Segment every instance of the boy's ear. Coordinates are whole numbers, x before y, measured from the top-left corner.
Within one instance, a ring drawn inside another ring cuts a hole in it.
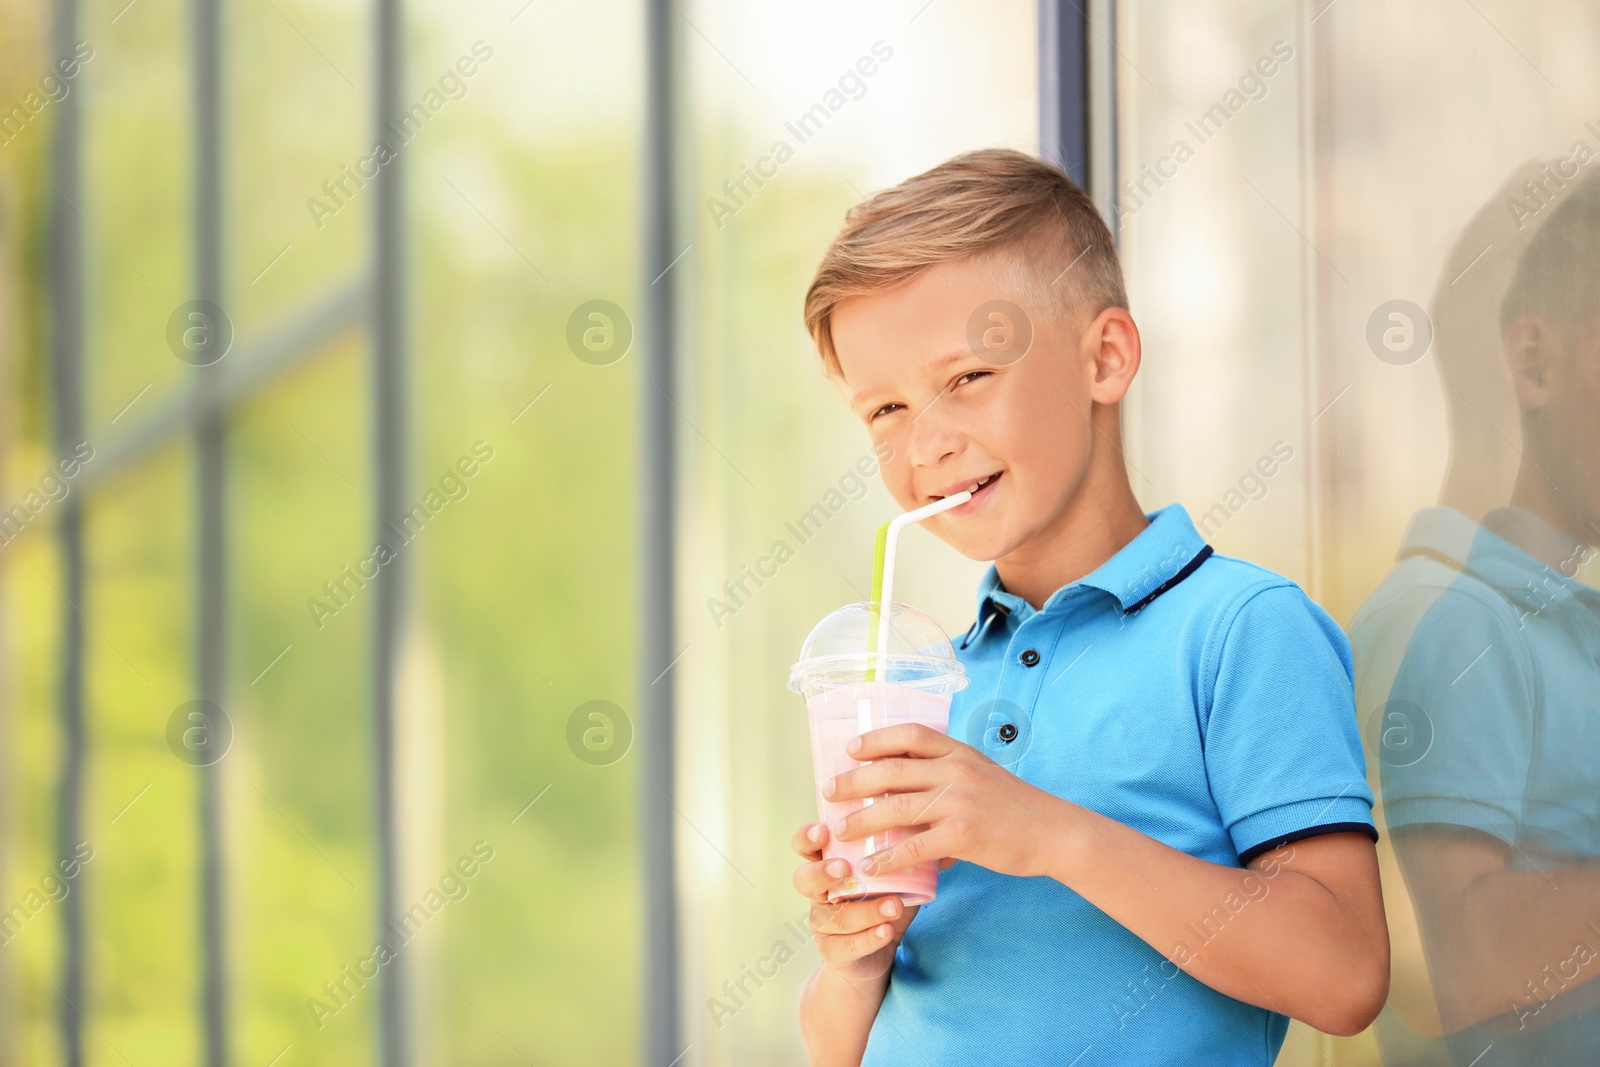
[[[1514,320],[1502,335],[1502,354],[1520,408],[1525,411],[1537,410],[1545,406],[1551,397],[1553,364],[1559,357],[1560,338],[1545,320],[1537,315],[1525,314]]]
[[[1136,324],[1128,310],[1118,307],[1107,307],[1088,323],[1083,332],[1080,343],[1084,361],[1091,371],[1091,398],[1094,403],[1109,405],[1120,402],[1138,370],[1141,359],[1141,341]]]

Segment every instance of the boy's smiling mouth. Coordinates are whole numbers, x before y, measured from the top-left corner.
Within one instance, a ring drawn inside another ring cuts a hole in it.
[[[997,471],[987,475],[946,486],[944,494],[931,494],[932,500],[939,500],[964,490],[969,490],[974,493],[971,499],[950,510],[949,514],[961,513],[973,508],[975,504],[989,496],[1004,472]]]

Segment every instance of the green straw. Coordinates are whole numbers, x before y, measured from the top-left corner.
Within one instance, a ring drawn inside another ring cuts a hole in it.
[[[877,643],[883,586],[887,541],[892,520],[881,525],[876,534],[871,590],[868,651],[869,655],[869,665],[876,662]],[[876,666],[869,666],[866,673],[866,681],[876,681]]]

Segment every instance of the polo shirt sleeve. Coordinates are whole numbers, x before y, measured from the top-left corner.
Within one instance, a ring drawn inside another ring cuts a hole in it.
[[[1478,830],[1512,843],[1522,822],[1533,755],[1535,691],[1532,669],[1509,610],[1456,585],[1441,595],[1413,633],[1392,686],[1387,708],[1401,708],[1426,747],[1419,759],[1380,760],[1379,779],[1389,827],[1438,822]]]
[[[1373,803],[1355,713],[1352,661],[1348,640],[1331,618],[1292,583],[1259,586],[1246,593],[1223,627],[1220,647],[1213,653],[1214,681],[1204,732],[1205,766],[1213,798],[1242,865],[1258,854],[1296,840],[1323,833],[1359,830],[1378,840],[1371,813]]]

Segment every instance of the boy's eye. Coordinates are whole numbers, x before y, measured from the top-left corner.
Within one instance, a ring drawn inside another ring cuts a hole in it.
[[[951,387],[963,384],[970,378],[989,376],[993,372],[985,370],[974,370],[962,374],[952,383]],[[876,419],[880,415],[902,406],[900,404],[891,402],[880,407],[869,415],[869,422]]]

